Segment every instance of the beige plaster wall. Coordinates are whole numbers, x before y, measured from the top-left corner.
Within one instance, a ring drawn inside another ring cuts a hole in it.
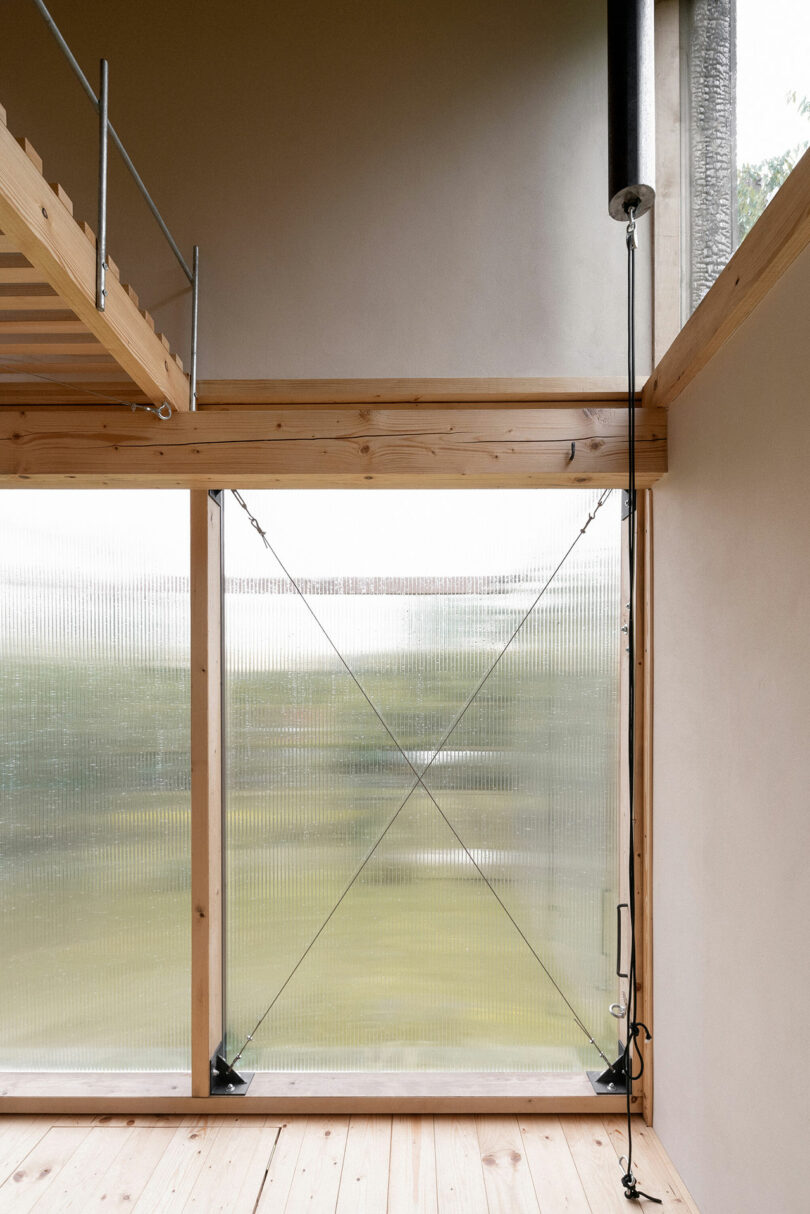
[[[622,375],[624,368],[624,245],[621,227],[607,217],[605,0],[307,0],[237,0],[227,5],[188,0],[51,0],[51,10],[94,84],[101,54],[110,61],[111,116],[184,250],[196,240],[202,248],[201,372],[205,377]],[[95,117],[29,0],[4,0],[0,44],[0,96],[14,134],[26,134],[45,158],[48,178],[60,180],[94,227]],[[164,329],[184,342],[183,283],[113,154],[109,249]],[[647,316],[649,249],[642,249],[640,316]],[[649,364],[647,325],[641,324],[640,370]],[[642,241],[648,245],[649,220],[642,220]]]
[[[810,994],[810,554],[810,256],[808,250],[670,410],[669,474],[655,490],[655,822],[654,919],[655,943],[655,1126],[704,1214],[798,1214],[807,1209],[808,1057],[806,1030]]]

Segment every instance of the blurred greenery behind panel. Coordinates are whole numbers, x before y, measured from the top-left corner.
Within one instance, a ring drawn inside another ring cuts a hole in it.
[[[186,1069],[189,1064],[189,809],[188,494],[181,492],[74,491],[0,493],[0,913],[3,925],[4,994],[0,1006],[0,1067],[5,1069],[88,1070]]]
[[[615,909],[619,722],[620,494],[612,494],[432,764],[424,781],[605,1053],[615,1051]],[[227,797],[227,1006],[229,1055],[237,1052],[414,784],[413,774],[286,579],[232,499],[226,501]],[[259,1029],[242,1062],[248,1070],[582,1070],[601,1061],[423,788],[410,795],[376,851]],[[246,495],[275,548],[418,771],[422,769],[584,523],[598,496],[588,491],[251,492]]]
[[[185,493],[46,491],[0,494],[0,715],[0,890],[7,986],[0,1010],[0,1066],[9,1069],[185,1069],[188,1064],[189,938],[188,501]],[[616,1033],[606,1007],[613,998],[616,800],[618,740],[619,495],[612,496],[432,766],[425,782],[606,1052]],[[228,506],[228,980],[230,1045],[252,1026],[407,793],[411,772],[249,526]],[[287,1069],[580,1069],[599,1060],[424,791],[415,792],[257,1036],[248,1065]],[[593,506],[590,492],[249,494],[316,608],[418,769],[422,768]]]

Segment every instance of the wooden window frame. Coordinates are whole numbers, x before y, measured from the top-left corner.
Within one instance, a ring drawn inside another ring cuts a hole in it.
[[[523,1073],[327,1074],[259,1073],[244,1097],[209,1096],[210,1058],[223,1037],[223,959],[222,706],[221,683],[222,625],[222,508],[216,492],[190,489],[191,731],[191,1066],[189,1073],[6,1073],[0,1076],[0,1113],[112,1114],[121,1112],[179,1114],[201,1113],[286,1114],[531,1112],[608,1114],[624,1109],[623,1096],[596,1096],[585,1074]],[[637,799],[636,834],[639,856],[637,898],[640,924],[639,1005],[650,1022],[647,947],[652,935],[645,922],[650,909],[645,867],[648,862],[646,796]],[[640,637],[650,616],[645,606],[650,580],[645,574],[650,551],[644,541],[639,546],[637,604]],[[646,710],[639,714],[637,766],[643,788],[648,744]],[[644,1079],[632,1096],[635,1112],[651,1109],[651,1068],[649,1057]],[[639,533],[645,535],[649,491],[639,492]],[[648,645],[639,645],[637,678],[646,679]],[[626,804],[621,827],[626,834]],[[85,478],[79,477],[72,484],[82,486]],[[626,662],[621,681],[626,687]]]

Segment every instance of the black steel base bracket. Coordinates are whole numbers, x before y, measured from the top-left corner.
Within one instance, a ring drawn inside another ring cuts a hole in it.
[[[247,1091],[253,1077],[253,1073],[238,1074],[227,1062],[223,1055],[217,1052],[214,1056],[211,1063],[211,1072],[210,1095],[235,1096],[244,1095]]]
[[[635,512],[636,504],[636,500],[635,493],[631,507],[630,490],[622,490],[622,508],[621,517],[622,521],[626,520],[631,513]]]
[[[617,1060],[603,1072],[588,1071],[587,1075],[597,1095],[626,1095],[628,1090],[624,1051]]]

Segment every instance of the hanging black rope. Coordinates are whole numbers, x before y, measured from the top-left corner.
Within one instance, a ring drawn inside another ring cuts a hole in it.
[[[635,252],[637,247],[636,224],[636,206],[627,208],[627,330],[628,338],[627,359],[628,381],[627,401],[628,413],[628,492],[627,515],[628,537],[628,709],[627,732],[628,770],[628,896],[630,927],[630,955],[627,973],[628,979],[623,1060],[625,1078],[628,1154],[619,1161],[625,1166],[622,1181],[625,1197],[630,1200],[646,1199],[661,1205],[661,1200],[640,1191],[632,1171],[633,1155],[631,1101],[633,1082],[641,1078],[645,1066],[639,1040],[643,1030],[645,1041],[652,1040],[647,1026],[637,1018],[636,960],[635,836],[634,827],[635,805],[635,608],[636,552],[635,413]],[[637,1070],[633,1072],[634,1052],[637,1059]]]

